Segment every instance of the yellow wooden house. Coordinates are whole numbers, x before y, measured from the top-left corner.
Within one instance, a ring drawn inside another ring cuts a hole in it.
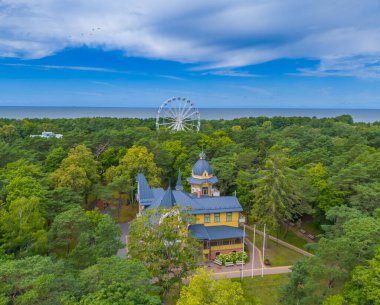
[[[204,153],[201,153],[198,160],[192,168],[192,176],[187,179],[191,187],[191,193],[184,192],[180,172],[178,174],[177,184],[174,191],[169,187],[166,191],[161,188],[151,189],[143,174],[139,174],[137,178],[138,186],[137,198],[140,206],[140,210],[162,207],[171,207],[177,204],[181,205],[184,210],[190,208],[190,213],[195,216],[195,224],[190,226],[190,232],[203,243],[203,253],[207,259],[212,260],[219,254],[225,254],[242,251],[243,245],[243,232],[239,227],[239,222],[242,220],[241,213],[243,209],[235,196],[219,196],[219,192],[215,186],[218,181],[217,177],[213,175],[213,169],[207,161]]]

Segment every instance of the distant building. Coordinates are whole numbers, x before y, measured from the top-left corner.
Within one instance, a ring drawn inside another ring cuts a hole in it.
[[[56,138],[61,138],[64,136],[61,134],[55,134],[54,132],[44,131],[40,134],[42,135],[30,135],[30,137],[34,137],[49,138],[55,137]]]
[[[240,214],[243,210],[238,200],[235,196],[221,196],[215,185],[218,181],[217,177],[213,175],[213,170],[206,159],[206,155],[202,152],[199,159],[192,168],[192,176],[187,179],[191,186],[191,193],[187,193],[183,191],[182,181],[180,171],[178,174],[177,184],[174,191],[169,187],[166,191],[161,188],[151,188],[143,174],[138,174],[137,178],[138,188],[137,199],[139,203],[139,213],[143,213],[146,209],[152,209],[160,207],[172,207],[177,204],[181,206],[185,211],[187,207],[191,208],[190,213],[194,215],[196,220],[195,224],[191,225],[189,229],[194,236],[203,242],[203,253],[207,259],[212,260],[219,254],[225,254],[242,251],[243,244],[243,232],[239,227],[239,223],[244,218]]]

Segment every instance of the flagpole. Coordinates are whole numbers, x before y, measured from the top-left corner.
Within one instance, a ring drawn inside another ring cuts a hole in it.
[[[241,276],[241,280],[243,279],[244,267],[244,261],[245,263],[244,256],[244,248],[245,250],[244,244],[245,236],[245,232],[246,228],[244,223],[243,243],[243,246],[242,251],[243,249],[242,256],[242,263]]]
[[[255,234],[256,229],[256,225],[255,223],[254,228],[253,244],[252,247],[253,251],[252,252],[252,267],[251,278],[253,278],[254,272],[254,268],[255,252],[255,243],[256,235],[255,237],[256,232]]]
[[[264,229],[263,242],[263,246],[262,253],[263,251],[262,264],[262,278],[264,274],[264,269],[265,253],[265,240],[266,228],[266,224],[264,224]]]

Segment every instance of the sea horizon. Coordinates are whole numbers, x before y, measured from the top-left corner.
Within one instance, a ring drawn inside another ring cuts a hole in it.
[[[272,117],[278,116],[291,117],[295,116],[325,118],[334,117],[347,114],[352,116],[354,122],[363,122],[368,123],[380,121],[380,109],[362,108],[299,108],[295,107],[277,108],[265,107],[267,108],[254,107],[225,107],[221,108],[211,107],[206,108],[198,108],[200,113],[201,119],[211,120],[220,119],[228,120],[247,117],[257,117],[261,116]],[[27,118],[31,119],[48,118],[52,119],[65,118],[99,117],[130,118],[137,118],[142,119],[155,118],[157,113],[158,107],[131,107],[99,106],[0,106],[0,118],[21,119]]]

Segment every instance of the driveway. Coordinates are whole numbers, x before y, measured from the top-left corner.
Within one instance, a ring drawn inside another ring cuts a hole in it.
[[[130,234],[129,233],[130,227],[128,222],[124,223],[119,224],[120,227],[122,232],[120,239],[124,246],[124,248],[118,250],[117,255],[122,257],[126,256],[126,245],[125,247],[126,241],[126,235]]]

